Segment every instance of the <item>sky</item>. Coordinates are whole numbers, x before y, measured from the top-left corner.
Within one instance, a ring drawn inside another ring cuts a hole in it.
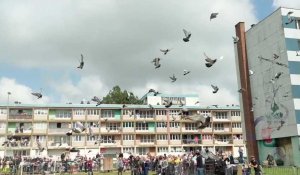
[[[300,9],[300,0],[294,0],[200,0],[181,1],[177,0],[87,0],[1,0],[0,6],[0,104],[17,101],[24,103],[78,103],[89,100],[94,96],[102,97],[106,95],[113,86],[117,85],[141,97],[151,88],[155,89],[165,94],[199,94],[200,105],[208,105],[217,104],[221,105],[234,104],[239,104],[234,49],[232,38],[235,34],[234,25],[243,20],[247,27],[263,19],[280,6],[296,8]],[[210,68],[205,67],[204,53],[213,58],[224,57]],[[192,32],[190,42],[183,42],[183,28]],[[156,57],[161,58],[161,67],[156,70],[151,62]],[[80,54],[83,54],[85,63],[83,69],[78,69]],[[42,91],[43,99],[36,99],[31,93]],[[211,84],[219,86],[219,92],[213,95]],[[212,12],[219,12],[218,17],[210,21],[209,17]],[[172,49],[166,56],[159,49],[168,49]],[[177,76],[177,81],[172,84],[169,76]],[[192,71],[189,75],[183,76],[183,69]],[[8,102],[7,92],[11,92]]]

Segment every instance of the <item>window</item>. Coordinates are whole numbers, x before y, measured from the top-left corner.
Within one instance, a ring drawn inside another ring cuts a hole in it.
[[[134,153],[134,147],[123,147],[123,152],[126,153],[130,153],[128,154]]]
[[[81,139],[81,135],[75,135],[77,136],[73,136],[73,141],[77,142],[75,141],[81,141],[82,137]]]
[[[136,123],[136,130],[148,130],[148,123]]]
[[[180,147],[171,147],[171,152],[182,152],[182,148]]]
[[[232,123],[232,128],[241,128],[241,123]]]
[[[207,117],[208,115],[209,117],[211,113],[209,112],[211,111],[200,111],[200,113]]]
[[[135,140],[135,139],[134,135],[123,135],[123,140]]]
[[[156,125],[156,127],[165,128],[167,127],[167,122],[157,122]]]
[[[173,116],[177,116],[179,114],[180,110],[170,110],[169,113],[169,115]]]
[[[141,143],[149,143],[154,142],[154,140],[151,135],[142,135],[141,139]]]
[[[181,140],[181,138],[180,134],[171,134],[170,136],[170,140]]]
[[[99,115],[100,111],[99,113],[99,110],[95,109],[91,109],[87,110],[87,115]]]
[[[7,114],[7,110],[5,109],[0,109],[0,115],[6,115]]]
[[[202,134],[202,139],[205,140],[212,140],[212,135],[210,135],[204,134],[203,136]]]
[[[227,112],[216,112],[216,119],[228,119],[227,116]]]
[[[48,110],[46,109],[36,109],[35,111],[34,109],[34,114],[37,115],[48,115]]]
[[[79,110],[74,110],[74,115],[85,115],[85,110],[81,109]]]
[[[197,130],[197,124],[195,123],[185,123],[185,129],[188,130]]]
[[[103,142],[101,143],[115,143],[115,137],[113,136],[102,136]]]
[[[156,115],[166,115],[166,110],[156,110]]]
[[[87,141],[97,141],[98,137],[99,136],[87,136]]]
[[[133,128],[134,127],[134,123],[132,122],[123,122],[123,128]]]
[[[225,135],[220,135],[216,137],[216,140],[222,142],[228,142],[230,139],[230,137]]]
[[[146,155],[148,151],[147,150],[145,147],[142,147],[138,148],[138,154],[141,155]]]
[[[61,128],[61,123],[57,123],[57,128]]]
[[[71,118],[72,114],[72,112],[70,111],[57,111],[55,115],[57,119],[58,118]]]
[[[295,19],[296,27],[296,29],[300,29],[300,19]]]
[[[154,118],[154,113],[153,115],[154,112],[149,110],[145,110],[143,111],[139,111],[139,115],[141,115],[138,117],[143,118]]]
[[[168,135],[166,134],[159,134],[161,135],[157,135],[157,140],[168,140]]]
[[[168,147],[158,147],[158,153],[163,153],[168,152]]]
[[[107,123],[106,125],[106,129],[109,130],[114,130],[115,131],[119,129],[119,127],[117,123]]]
[[[122,115],[127,115],[132,116],[134,112],[133,110],[122,110]]]
[[[179,122],[170,122],[170,127],[173,128],[179,128],[180,124]]]
[[[224,126],[223,123],[218,123],[214,124],[214,130],[224,130]]]
[[[111,110],[101,110],[101,118],[113,118],[114,116],[113,111]]]
[[[47,136],[34,136],[36,137],[35,140],[39,140],[39,142],[43,142],[47,140],[46,137]]]
[[[231,111],[231,116],[240,116],[240,111]]]

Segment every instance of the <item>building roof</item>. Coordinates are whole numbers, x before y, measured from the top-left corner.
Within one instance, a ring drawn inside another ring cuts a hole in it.
[[[162,97],[195,97],[199,98],[200,97],[196,94],[166,94],[160,93],[155,96]],[[147,93],[140,99],[143,100],[147,97],[150,96],[154,96],[154,94],[152,91],[151,93]]]
[[[102,104],[96,107],[96,104],[12,104],[6,105],[0,104],[0,108],[5,108],[9,107],[10,108],[43,108],[90,108],[109,109],[122,109],[123,104]],[[187,106],[179,107],[179,105],[172,105],[170,109],[180,109],[185,108],[189,109],[202,110],[240,110],[240,106],[236,105],[234,106],[230,105],[224,106],[217,106],[213,105],[211,106]],[[142,105],[126,104],[126,108],[123,109],[147,109],[150,107],[147,105]],[[163,105],[151,105],[156,109],[165,109],[167,108]]]

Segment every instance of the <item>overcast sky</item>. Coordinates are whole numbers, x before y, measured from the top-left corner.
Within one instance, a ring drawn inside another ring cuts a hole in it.
[[[24,103],[64,103],[68,102],[79,103],[82,99],[89,100],[95,95],[102,98],[115,85],[133,92],[141,98],[151,87],[165,94],[198,94],[200,98],[200,105],[208,105],[217,104],[221,105],[232,104],[238,104],[238,89],[232,36],[235,34],[234,25],[243,20],[246,24],[247,28],[265,17],[280,6],[300,8],[300,0],[217,0],[192,0],[186,1],[172,0],[47,0],[40,1],[36,0],[1,0],[0,8],[0,103],[7,103],[7,92],[11,92],[10,102],[17,101]],[[205,68],[204,53],[215,58],[223,56],[224,60],[220,60],[210,68]],[[192,32],[190,42],[182,42],[184,35],[182,28]],[[155,69],[151,61],[156,57],[161,57],[161,68]],[[41,89],[43,93],[43,98],[38,100],[30,94]],[[79,64],[80,54],[84,55],[85,64],[82,70],[76,68]],[[212,93],[211,84],[217,85],[220,89],[216,95]],[[209,17],[212,12],[218,12],[219,16],[210,22]],[[167,55],[163,55],[159,49],[172,49]],[[176,82],[172,83],[168,76],[174,75],[178,78]],[[183,69],[192,71],[189,75],[183,76]]]

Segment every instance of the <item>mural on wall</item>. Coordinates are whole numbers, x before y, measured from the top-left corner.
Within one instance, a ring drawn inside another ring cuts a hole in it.
[[[262,162],[266,161],[269,155],[273,157],[274,161],[274,165],[280,166],[285,164],[285,165],[289,164],[289,158],[286,153],[286,148],[284,147],[279,147],[277,143],[276,139],[271,139],[267,141],[267,140],[258,141],[259,151],[260,159]]]

